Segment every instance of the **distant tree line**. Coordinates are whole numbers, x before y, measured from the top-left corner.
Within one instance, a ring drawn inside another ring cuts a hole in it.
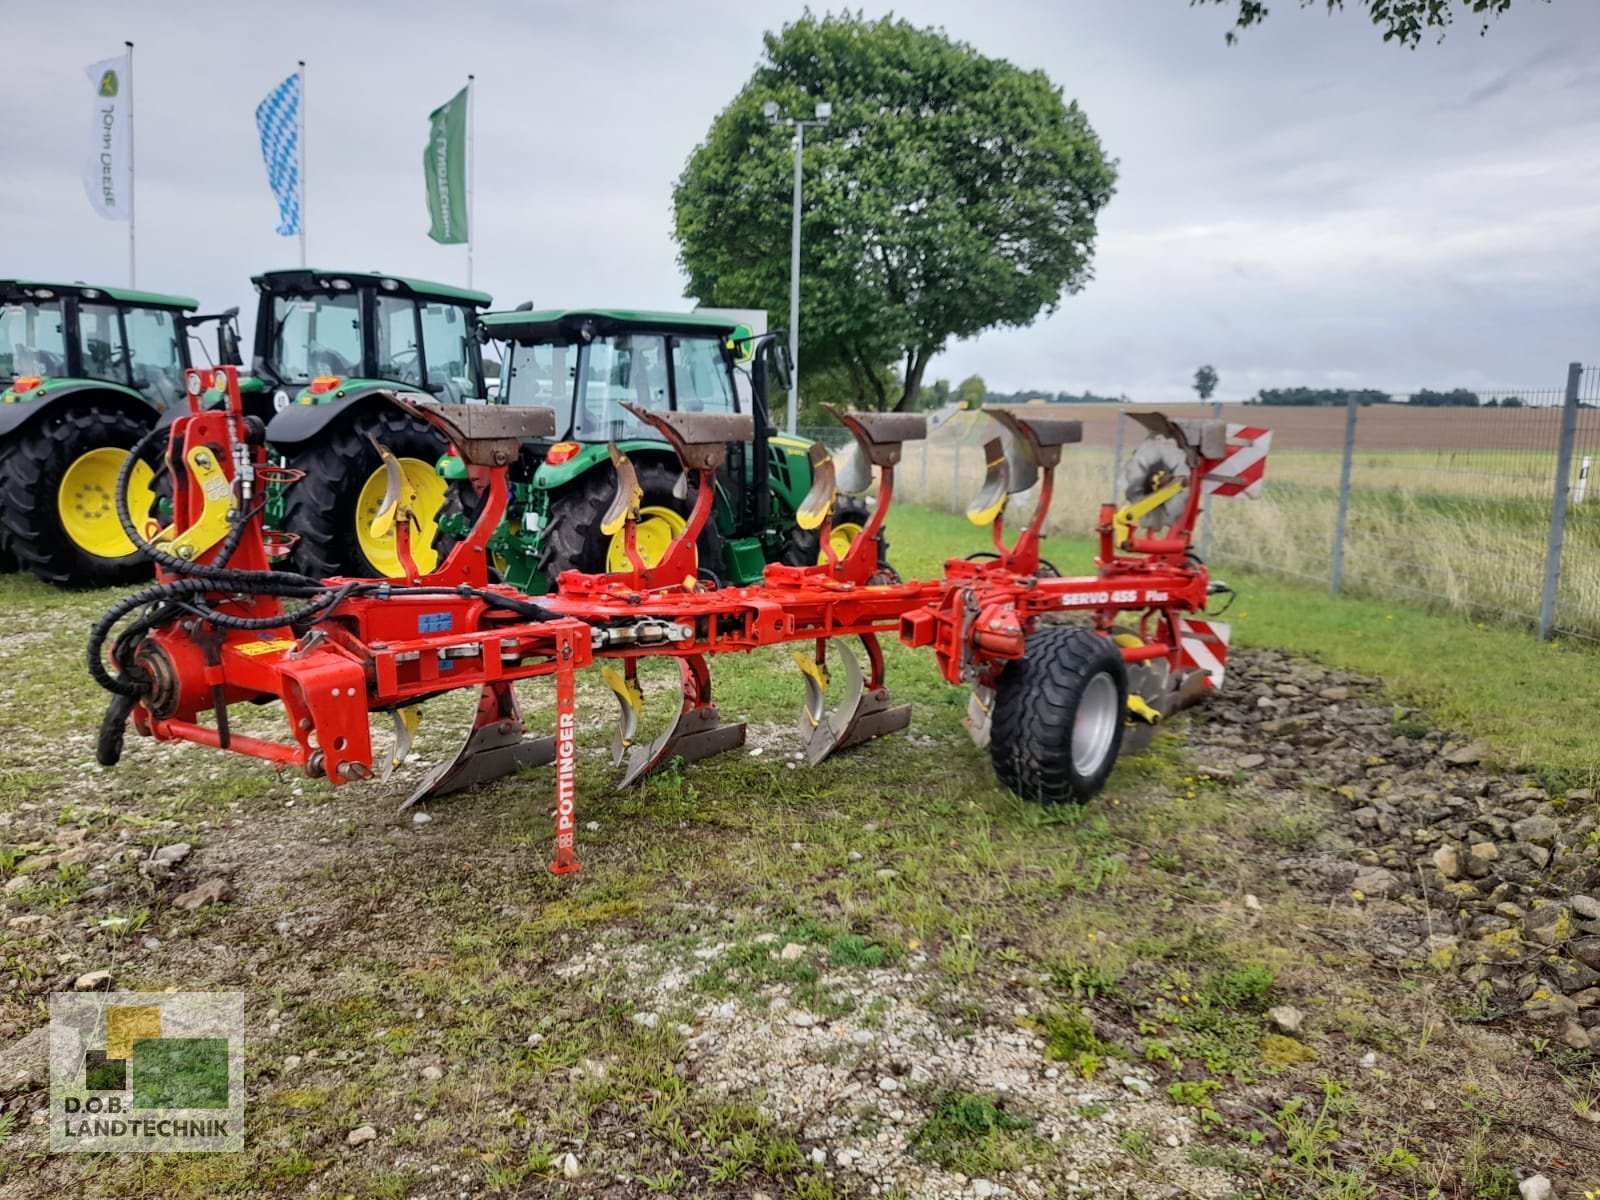
[[[1126,394],[1119,396],[1100,395],[1087,390],[1081,393],[1055,392],[1033,389],[1025,389],[1008,394],[987,392],[983,401],[985,405],[1022,405],[1037,401],[1049,404],[1126,404],[1131,402]]]
[[[1348,404],[1350,396],[1354,394],[1361,406],[1393,402],[1391,394],[1373,389],[1324,389],[1304,387],[1293,388],[1263,389],[1244,403],[1271,406],[1335,406],[1342,407]]]
[[[1480,397],[1475,393],[1466,389],[1457,388],[1447,392],[1440,392],[1424,389],[1412,395],[1409,402],[1414,406],[1439,407],[1477,407],[1481,405]]]
[[[1398,403],[1393,395],[1376,389],[1336,389],[1295,387],[1293,388],[1263,389],[1244,403],[1268,406],[1345,406],[1353,395],[1361,406]],[[1421,390],[1398,402],[1421,407],[1521,407],[1524,402],[1517,396],[1490,397],[1486,400],[1473,390],[1456,388],[1449,391]]]

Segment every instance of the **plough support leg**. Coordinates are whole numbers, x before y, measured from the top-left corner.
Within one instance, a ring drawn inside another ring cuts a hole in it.
[[[554,758],[556,779],[555,842],[555,856],[549,866],[551,872],[559,875],[577,872],[582,868],[575,855],[576,726],[575,679],[571,660],[563,660],[555,673],[557,700],[557,731],[554,743]]]

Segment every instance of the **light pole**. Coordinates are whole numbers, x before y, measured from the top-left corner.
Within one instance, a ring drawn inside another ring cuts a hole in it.
[[[796,432],[799,386],[799,314],[802,169],[804,128],[828,125],[832,110],[831,102],[821,101],[816,104],[813,119],[780,117],[780,107],[775,100],[763,103],[762,111],[771,124],[794,128],[793,220],[791,254],[791,284],[789,338],[793,377],[788,393],[786,433],[792,435]]]

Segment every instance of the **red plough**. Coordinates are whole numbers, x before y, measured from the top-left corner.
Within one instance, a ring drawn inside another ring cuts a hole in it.
[[[100,760],[116,762],[129,716],[140,734],[243,752],[342,784],[375,774],[370,714],[390,714],[397,740],[380,773],[403,764],[421,702],[466,687],[480,692],[474,726],[457,756],[424,779],[407,804],[537,765],[555,764],[557,832],[553,871],[578,870],[574,848],[575,674],[596,660],[621,709],[612,754],[626,785],[676,759],[693,761],[742,745],[745,727],[725,720],[712,694],[710,664],[716,655],[794,642],[806,692],[799,724],[809,762],[908,725],[910,709],[890,702],[880,638],[931,649],[946,680],[972,688],[968,725],[1008,787],[1030,800],[1083,801],[1098,792],[1121,750],[1222,679],[1227,628],[1203,616],[1214,585],[1189,545],[1204,496],[1249,493],[1259,486],[1266,431],[1142,416],[1154,436],[1128,460],[1126,505],[1102,508],[1096,575],[1061,579],[1040,557],[1040,537],[1063,447],[1081,439],[1080,423],[1029,410],[990,410],[1008,437],[988,442],[988,478],[968,517],[993,529],[993,556],[948,561],[941,579],[903,582],[878,564],[875,536],[890,508],[903,442],[925,436],[920,415],[835,413],[857,440],[844,480],[821,452],[800,518],[826,548],[836,489],[865,490],[877,470],[878,508],[847,552],[810,567],[769,566],[760,585],[725,589],[697,577],[696,538],[711,514],[714,479],[729,443],[751,439],[750,416],[633,411],[667,438],[697,486],[687,526],[652,565],[643,561],[632,540],[641,498],[630,462],[613,448],[619,491],[603,528],[623,535],[630,569],[607,575],[562,574],[556,595],[534,598],[490,581],[487,544],[507,505],[506,468],[523,438],[550,435],[549,409],[440,405],[418,396],[395,401],[443,431],[479,497],[473,528],[433,572],[398,581],[310,578],[270,569],[256,486],[266,468],[263,430],[242,412],[234,369],[189,372],[190,411],[172,424],[173,525],[145,539],[123,513],[125,526],[158,562],[158,583],[114,606],[91,633],[90,672],[115,695],[101,730]],[[673,724],[648,744],[635,740],[644,699],[636,669],[641,658],[676,658],[683,687]],[[543,676],[553,680],[558,722],[553,737],[528,738],[512,685]],[[273,742],[230,731],[230,706],[280,702],[290,732]],[[409,559],[410,502],[398,470],[376,521]],[[1009,544],[1002,526],[1008,500],[1039,485],[1034,514]]]

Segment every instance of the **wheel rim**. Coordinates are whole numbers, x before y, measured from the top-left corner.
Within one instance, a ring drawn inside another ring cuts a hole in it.
[[[829,542],[836,558],[842,558],[863,530],[863,526],[852,521],[831,526]],[[828,560],[826,550],[819,550],[818,565],[825,564]]]
[[[1071,750],[1074,769],[1082,776],[1092,776],[1098,771],[1108,752],[1120,717],[1116,684],[1110,675],[1103,672],[1094,676],[1085,688],[1077,706],[1072,733]]]
[[[413,511],[415,519],[410,538],[410,554],[419,572],[428,573],[437,566],[438,556],[433,544],[438,531],[438,516],[446,498],[447,486],[432,464],[413,458],[399,458],[398,462],[407,484],[418,495]],[[400,578],[404,573],[392,538],[375,538],[370,531],[388,489],[385,470],[381,466],[369,476],[358,497],[356,514],[358,546],[368,562],[385,577]]]
[[[645,567],[653,567],[661,561],[672,541],[687,528],[687,519],[671,508],[660,506],[646,506],[641,508],[636,527],[636,548]],[[631,569],[625,548],[624,533],[619,531],[610,541],[606,561],[607,573],[627,572]]]
[[[117,479],[129,452],[123,448],[101,447],[84,453],[71,463],[63,477],[58,492],[58,510],[64,533],[79,550],[99,558],[116,559],[133,554],[137,548],[123,530],[116,510],[115,493]],[[149,513],[154,502],[153,471],[147,463],[139,460],[132,469],[127,492],[129,514],[136,522]]]

